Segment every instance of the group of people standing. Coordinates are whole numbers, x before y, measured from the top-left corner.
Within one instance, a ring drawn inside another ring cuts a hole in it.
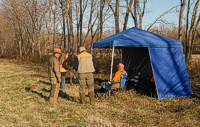
[[[86,99],[85,95],[86,91],[86,86],[87,88],[88,93],[90,101],[91,105],[95,102],[94,93],[94,78],[93,74],[95,71],[96,63],[94,59],[93,55],[87,52],[84,46],[79,47],[79,54],[75,57],[73,66],[74,70],[78,73],[78,78],[80,86],[79,89],[79,93],[81,105],[86,103]],[[67,62],[68,54],[61,53],[61,49],[57,48],[55,48],[53,54],[49,59],[48,68],[48,73],[49,79],[51,83],[51,91],[49,97],[49,102],[52,104],[56,104],[57,102],[59,91],[64,92],[65,92],[65,78],[67,70]],[[112,87],[117,89],[120,88],[120,83],[119,85],[121,75],[124,74],[128,75],[127,74],[127,73],[124,69],[124,64],[120,63],[117,66],[118,70],[115,74],[112,80],[113,82]]]
[[[80,99],[82,104],[85,104],[86,102],[85,94],[86,90],[85,91],[86,86],[87,86],[90,103],[94,103],[95,102],[94,95],[94,81],[93,72],[95,72],[96,63],[95,62],[94,58],[91,53],[86,52],[86,51],[85,47],[81,46],[79,49],[79,54],[75,57],[73,66],[77,73],[78,73],[78,77],[80,85],[79,90]],[[61,49],[57,48],[55,48],[53,54],[49,59],[48,68],[48,76],[51,83],[51,91],[49,97],[49,103],[54,104],[58,103],[57,102],[59,91],[60,91],[64,92],[65,86],[65,77],[67,70],[67,62],[68,54],[65,54],[61,52]]]

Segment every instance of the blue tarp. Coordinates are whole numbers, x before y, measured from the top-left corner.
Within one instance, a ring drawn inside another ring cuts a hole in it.
[[[146,65],[141,62],[141,64],[138,63],[134,65],[137,61],[137,60],[141,59],[140,56],[141,52],[139,52],[140,49],[135,50],[137,48],[145,47],[148,49],[147,53],[149,53],[150,64],[155,80],[156,88],[159,101],[165,98],[170,97],[187,96],[192,94],[188,73],[184,57],[183,51],[182,44],[179,40],[175,40],[167,37],[156,34],[143,30],[134,27],[129,29],[113,35],[100,41],[93,44],[93,48],[101,48],[116,47],[121,48],[125,51],[122,59],[125,64],[125,66],[129,66],[127,72],[129,72],[133,68],[141,69],[145,70],[143,74],[146,75],[148,67],[145,68],[140,65]],[[133,46],[133,50],[129,49]],[[134,55],[130,53],[133,53],[134,49]],[[135,67],[139,66],[141,67]]]
[[[193,94],[190,86],[190,83],[188,75],[188,72],[186,68],[185,60],[184,60],[182,48],[176,47],[178,48],[149,48],[150,55],[150,59],[152,64],[152,68],[156,85],[157,92],[158,96],[158,99],[162,100],[163,99],[166,97],[170,97],[185,96]]]
[[[98,42],[96,42],[93,44],[93,48],[98,48],[115,47],[182,47],[182,43],[178,40],[176,40],[163,36],[149,32],[148,32],[134,27],[129,29],[113,35]]]

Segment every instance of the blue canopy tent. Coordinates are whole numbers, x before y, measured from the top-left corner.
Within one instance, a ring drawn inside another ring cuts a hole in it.
[[[93,42],[93,48],[112,48],[112,57],[111,68],[110,81],[112,77],[113,58],[114,54],[114,48],[122,48],[122,61],[125,65],[125,69],[129,75],[132,70],[139,70],[141,73],[141,81],[147,78],[150,78],[153,74],[155,81],[156,89],[159,101],[167,97],[172,97],[172,98],[180,96],[187,96],[192,94],[188,73],[184,57],[183,49],[182,44],[179,40],[175,40],[167,37],[152,33],[147,31],[133,27],[119,33],[113,35],[98,42]]]

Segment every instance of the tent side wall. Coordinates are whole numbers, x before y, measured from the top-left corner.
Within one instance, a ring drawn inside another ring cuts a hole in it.
[[[177,47],[175,48],[149,48],[151,63],[152,61],[152,67],[156,85],[156,87],[158,95],[158,99],[161,100],[167,97],[171,97],[186,96],[193,94],[192,93],[187,69],[183,53],[183,49],[181,47]]]

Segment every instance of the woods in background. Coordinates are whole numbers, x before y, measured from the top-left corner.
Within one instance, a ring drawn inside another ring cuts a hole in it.
[[[77,47],[82,46],[80,45],[86,46],[87,49],[91,49],[93,42],[97,41],[134,26],[135,27],[143,29],[143,16],[152,9],[145,6],[150,1],[146,0],[30,0],[2,0],[0,6],[0,54],[3,55],[18,57],[24,59],[39,58],[40,60],[45,56],[52,52],[55,47],[61,48],[65,53],[67,52],[71,55],[77,52]],[[200,23],[199,0],[180,0],[180,5],[176,5],[160,15],[152,24],[150,24],[146,30],[183,41],[186,60],[189,61],[192,53],[199,53],[200,32],[199,21]],[[176,10],[179,17],[179,25],[169,24],[165,21],[161,20],[164,15]]]

